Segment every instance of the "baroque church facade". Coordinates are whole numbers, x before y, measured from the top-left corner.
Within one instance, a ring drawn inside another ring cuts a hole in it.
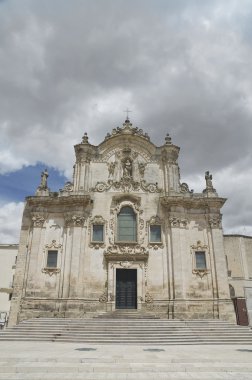
[[[83,318],[119,309],[133,309],[154,313],[162,318],[178,319],[213,318],[235,321],[234,307],[230,295],[223,234],[221,223],[221,209],[227,199],[219,197],[213,186],[211,173],[205,172],[206,186],[202,193],[194,193],[186,183],[181,182],[178,163],[179,149],[167,134],[163,146],[154,146],[147,134],[132,125],[128,118],[122,126],[112,130],[98,146],[91,145],[85,133],[81,143],[75,146],[76,161],[74,167],[73,182],[67,182],[62,190],[51,192],[47,185],[48,172],[44,171],[41,176],[41,183],[34,196],[27,197],[23,216],[9,320],[10,326],[24,319],[36,317],[60,317]]]

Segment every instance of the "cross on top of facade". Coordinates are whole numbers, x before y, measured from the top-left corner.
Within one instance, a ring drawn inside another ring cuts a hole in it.
[[[129,113],[132,112],[132,111],[127,108],[124,112],[126,112],[126,120],[129,120]]]

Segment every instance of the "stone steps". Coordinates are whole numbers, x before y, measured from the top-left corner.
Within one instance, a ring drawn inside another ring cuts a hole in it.
[[[73,342],[93,344],[155,344],[167,345],[180,344],[252,344],[252,330],[248,327],[233,325],[226,322],[215,320],[200,321],[194,320],[187,321],[175,320],[147,319],[107,319],[103,318],[89,319],[62,319],[38,318],[25,321],[14,327],[8,328],[0,333],[0,341],[42,341],[65,342]]]

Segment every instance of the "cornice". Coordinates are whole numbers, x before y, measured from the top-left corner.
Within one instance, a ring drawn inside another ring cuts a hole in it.
[[[82,195],[78,195],[58,196],[32,196],[26,197],[26,200],[27,206],[36,206],[36,207],[40,206],[44,207],[53,206],[68,206],[66,205],[75,206],[87,206],[90,202],[91,204],[91,198],[90,194],[86,194]]]
[[[216,208],[220,209],[225,203],[227,199],[226,198],[214,197],[208,197],[191,195],[190,197],[176,196],[161,196],[160,199],[161,204],[166,208],[169,209],[172,207],[183,207],[187,209],[196,208],[200,209],[201,208]]]

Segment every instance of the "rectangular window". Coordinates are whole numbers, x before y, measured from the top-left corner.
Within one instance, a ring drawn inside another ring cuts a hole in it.
[[[195,261],[196,269],[206,269],[206,256],[204,251],[196,251],[195,254]]]
[[[150,225],[150,242],[161,242],[161,226],[159,225]]]
[[[93,230],[92,241],[95,242],[103,242],[104,240],[104,225],[94,224],[93,226]]]
[[[57,268],[57,263],[58,251],[56,250],[48,250],[47,259],[47,268]]]

